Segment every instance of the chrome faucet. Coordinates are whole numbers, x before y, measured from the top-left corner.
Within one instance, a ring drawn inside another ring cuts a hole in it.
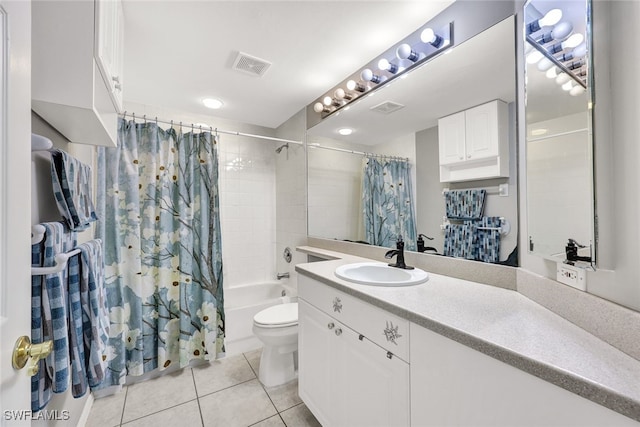
[[[288,278],[290,277],[290,273],[288,272],[284,272],[286,273],[277,273],[277,280],[280,280],[284,278]]]
[[[387,265],[394,267],[404,269],[414,269],[414,267],[405,265],[404,256],[404,241],[402,240],[402,236],[399,235],[396,244],[396,249],[388,251],[385,255],[385,259],[390,259],[394,256],[397,256],[396,263],[390,263]]]

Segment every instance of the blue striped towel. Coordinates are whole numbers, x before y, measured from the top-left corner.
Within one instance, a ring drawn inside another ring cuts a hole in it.
[[[501,237],[499,228],[501,227],[502,223],[500,217],[483,217],[477,224],[479,228],[477,232],[477,259],[484,262],[493,263],[499,262],[500,258],[500,241]]]
[[[446,256],[469,259],[475,259],[476,255],[476,228],[475,224],[467,221],[463,224],[447,224],[445,231],[444,247],[443,254]]]
[[[91,167],[75,159],[67,153],[61,150],[54,150],[52,153],[52,161],[51,166],[53,189],[58,208],[64,220],[71,230],[80,231],[84,230],[94,221],[98,220],[93,204],[91,194]]]
[[[77,271],[77,257],[72,257],[69,261],[68,268],[59,273],[32,277],[32,340],[35,344],[53,339],[53,352],[44,360],[40,361],[40,371],[32,377],[32,411],[39,411],[47,404],[51,396],[51,391],[58,393],[63,392],[67,389],[69,381],[69,373],[68,294],[67,289],[68,271]],[[46,267],[55,265],[55,255],[72,250],[76,245],[76,233],[66,229],[62,223],[44,223],[45,231],[43,242],[32,246],[32,262],[38,266]]]
[[[482,218],[486,194],[486,190],[482,189],[473,189],[469,190],[458,190],[445,192],[445,205],[446,215],[448,219],[471,220],[478,220]]]

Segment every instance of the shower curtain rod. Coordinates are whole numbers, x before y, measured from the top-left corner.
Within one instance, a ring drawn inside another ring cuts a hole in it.
[[[300,141],[291,140],[254,134],[245,133],[234,131],[223,130],[209,126],[205,126],[204,129],[209,128],[210,132],[240,136],[269,140],[274,141],[304,145],[304,143]],[[130,117],[135,121],[136,118],[141,119],[145,121],[149,121],[171,125],[177,124],[181,126],[190,127],[195,130],[196,129],[202,130],[204,126],[191,124],[183,124],[183,122],[178,122],[171,120],[172,121],[158,119],[157,117],[147,118],[145,114],[141,117],[134,114],[136,113],[127,113],[126,111],[120,116],[126,117]]]
[[[311,148],[317,148],[321,149],[337,151],[342,152],[370,157],[374,157],[390,159],[409,162],[411,159],[403,157],[395,156],[390,156],[381,154],[369,153],[364,152],[345,149],[335,147],[321,146],[322,145],[309,144],[308,147]]]

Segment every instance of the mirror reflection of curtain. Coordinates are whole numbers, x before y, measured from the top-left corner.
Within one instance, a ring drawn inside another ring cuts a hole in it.
[[[118,148],[100,149],[98,161],[99,185],[98,194],[99,226],[96,234],[104,240],[107,301],[110,314],[110,330],[107,354],[109,367],[103,386],[122,384],[126,375],[141,375],[157,368],[186,367],[192,359],[214,360],[224,351],[224,324],[221,245],[218,193],[218,158],[215,137],[208,132],[182,134],[170,129],[165,131],[156,124],[119,120]]]
[[[398,236],[402,236],[407,250],[415,250],[417,235],[412,194],[412,188],[409,162],[401,160],[382,160],[369,156],[364,158],[363,167],[363,201],[363,218],[366,241],[373,245],[388,247],[395,247]]]

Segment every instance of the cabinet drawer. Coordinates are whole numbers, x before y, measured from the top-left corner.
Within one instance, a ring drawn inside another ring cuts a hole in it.
[[[298,293],[299,297],[348,326],[357,332],[405,361],[409,362],[409,321],[370,304],[362,301],[357,298],[301,274],[298,278]]]

